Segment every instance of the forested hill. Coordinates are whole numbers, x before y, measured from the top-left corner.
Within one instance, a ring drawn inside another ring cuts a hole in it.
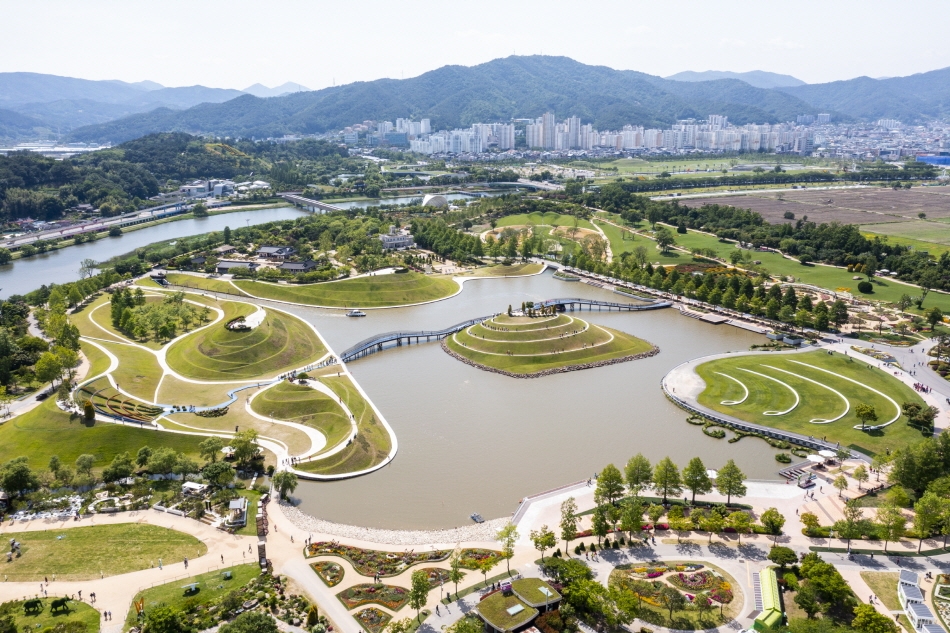
[[[506,120],[516,117],[535,117],[552,110],[560,118],[575,115],[601,129],[617,129],[626,124],[667,127],[681,118],[704,118],[711,113],[726,114],[733,123],[784,121],[816,110],[797,98],[778,91],[756,88],[745,82],[731,79],[692,83],[673,81],[633,71],[620,71],[601,66],[588,66],[565,57],[539,56],[512,56],[472,67],[448,66],[405,80],[384,79],[267,99],[243,96],[221,104],[202,104],[184,111],[162,109],[76,130],[71,139],[78,141],[123,141],[157,131],[180,131],[236,136],[267,137],[293,133],[322,133],[368,119],[393,120],[399,117],[430,118],[435,129],[463,126],[476,122]]]

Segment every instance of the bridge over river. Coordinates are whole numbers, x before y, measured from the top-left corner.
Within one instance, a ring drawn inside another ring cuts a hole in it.
[[[376,335],[359,342],[342,352],[339,357],[342,362],[350,362],[390,347],[400,347],[404,344],[409,345],[443,339],[457,332],[497,316],[489,315],[468,320],[440,330],[418,331],[395,331]],[[596,306],[597,310],[640,311],[667,308],[673,304],[666,301],[656,301],[640,304],[629,304],[578,298],[558,298],[535,304],[547,307],[555,306],[558,311],[584,310],[585,305],[590,312]]]

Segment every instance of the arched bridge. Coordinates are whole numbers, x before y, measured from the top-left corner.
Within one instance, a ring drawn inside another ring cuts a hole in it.
[[[598,310],[640,311],[667,308],[672,306],[672,302],[656,300],[640,304],[632,304],[602,301],[598,300],[582,298],[558,298],[545,301],[535,305],[540,305],[546,307],[555,306],[558,311],[567,311],[582,310],[586,307],[590,312],[596,306]]]

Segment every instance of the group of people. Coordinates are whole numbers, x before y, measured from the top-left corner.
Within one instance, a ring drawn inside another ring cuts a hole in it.
[[[914,383],[914,389],[919,392],[924,393],[929,393],[931,390],[931,388],[921,383]],[[948,399],[948,403],[950,403],[950,399]]]

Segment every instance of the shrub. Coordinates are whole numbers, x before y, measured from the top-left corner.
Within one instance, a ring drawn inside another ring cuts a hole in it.
[[[581,553],[581,546],[579,545],[574,547],[574,554],[579,556]]]
[[[122,228],[117,226],[112,226],[107,234],[111,237],[118,237],[122,235],[123,233]]]
[[[93,405],[90,400],[86,400],[83,405],[83,416],[86,421],[89,422],[93,421],[95,418],[95,410]]]
[[[873,292],[873,285],[868,281],[860,281],[857,286],[860,293],[868,294]]]
[[[777,453],[775,456],[775,460],[781,463],[786,464],[791,463],[792,460],[790,455],[786,453]]]

